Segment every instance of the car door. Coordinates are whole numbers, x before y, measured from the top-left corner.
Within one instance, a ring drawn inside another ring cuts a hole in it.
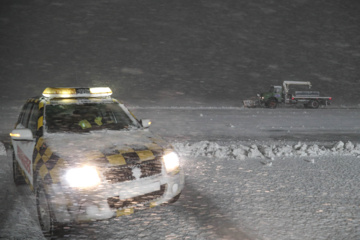
[[[16,129],[21,128],[26,128],[30,129],[33,135],[33,140],[13,140],[13,145],[15,154],[17,162],[18,160],[19,165],[32,185],[33,185],[33,170],[32,166],[33,162],[33,151],[36,143],[35,139],[36,135],[37,124],[39,112],[39,107],[38,103],[28,102],[24,107],[22,111],[21,115],[19,119],[19,123],[17,124]]]

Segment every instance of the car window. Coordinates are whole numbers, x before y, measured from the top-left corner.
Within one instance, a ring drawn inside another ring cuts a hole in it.
[[[106,129],[115,130],[121,130],[136,127],[140,127],[138,123],[133,119],[116,103],[86,103],[82,104],[62,104],[46,105],[45,115],[46,131],[50,133],[59,132],[83,132]]]
[[[26,104],[24,105],[23,106],[20,112],[17,122],[17,124],[20,124],[24,115],[25,111],[27,105]]]
[[[28,122],[32,106],[33,106],[33,103],[27,103],[24,107],[21,114],[22,116],[20,122],[20,124],[23,126],[21,127],[27,128],[28,126]]]
[[[33,135],[34,136],[35,136],[37,128],[37,125],[39,113],[39,106],[37,102],[36,104],[34,104],[31,112],[29,121],[28,126],[28,128],[32,131]]]

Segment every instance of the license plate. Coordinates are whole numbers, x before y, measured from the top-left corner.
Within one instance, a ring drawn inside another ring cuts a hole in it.
[[[156,191],[160,190],[160,182],[153,182],[155,183],[146,184],[133,187],[120,190],[119,194],[120,198],[120,200],[123,200],[139,196]]]

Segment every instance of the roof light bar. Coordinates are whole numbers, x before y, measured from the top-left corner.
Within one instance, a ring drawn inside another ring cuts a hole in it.
[[[53,88],[49,87],[51,88],[46,88],[43,92],[42,96],[49,98],[67,98],[88,97],[104,97],[109,96],[112,94],[112,90],[108,87],[104,87],[86,88]]]
[[[96,87],[94,88],[90,88],[90,93],[93,94],[107,94],[111,95],[112,94],[112,90],[108,87]]]

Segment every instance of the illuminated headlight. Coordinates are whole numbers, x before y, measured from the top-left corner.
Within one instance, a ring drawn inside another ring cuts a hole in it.
[[[178,155],[174,152],[172,152],[163,156],[163,158],[166,170],[169,173],[174,171],[178,171],[179,169],[180,163]]]
[[[100,182],[100,178],[98,173],[95,167],[85,166],[86,167],[69,169],[66,174],[66,179],[68,183],[71,187],[83,188],[92,187],[98,185]]]

